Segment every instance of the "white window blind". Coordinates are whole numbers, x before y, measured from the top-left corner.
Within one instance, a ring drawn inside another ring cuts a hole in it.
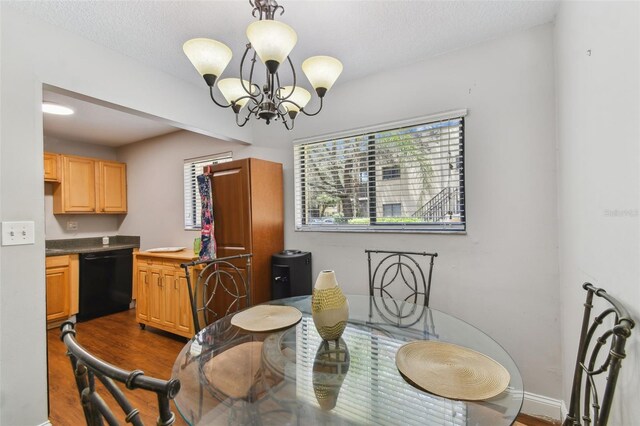
[[[202,174],[204,166],[227,162],[232,160],[232,155],[230,151],[225,153],[189,159],[184,160],[184,221],[186,230],[196,230],[201,228],[201,201],[196,176]]]
[[[294,146],[295,199],[295,230],[330,231],[384,231],[429,232],[465,231],[466,227],[464,181],[464,119],[463,114],[415,124],[380,130],[359,132],[355,135],[310,142],[303,142]],[[390,205],[402,205],[401,211],[394,209],[390,216]]]

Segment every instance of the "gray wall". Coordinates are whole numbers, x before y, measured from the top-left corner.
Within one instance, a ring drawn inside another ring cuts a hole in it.
[[[252,146],[218,140],[186,131],[182,131],[124,146],[117,150],[118,161],[126,162],[128,171],[128,213],[124,218],[119,230],[120,235],[141,235],[141,245],[142,249],[166,246],[182,246],[191,247],[194,238],[200,236],[199,231],[184,231],[183,172],[183,163],[185,159],[231,151],[234,159],[253,157],[282,163],[287,161],[291,151],[276,148]],[[230,121],[234,116],[228,110]],[[288,198],[292,194],[284,194]]]
[[[322,269],[335,269],[340,284],[350,293],[367,294],[365,248],[438,251],[431,302],[433,306],[466,320],[489,333],[511,353],[522,373],[527,391],[556,398],[561,396],[557,239],[556,170],[553,25],[545,25],[389,72],[381,73],[334,87],[326,96],[326,110],[314,118],[300,117],[293,133],[287,134],[272,126],[263,126],[261,136],[255,142],[268,141],[291,147],[291,138],[300,138],[462,108],[470,110],[466,119],[466,175],[468,235],[293,232],[293,197],[287,200],[286,247],[312,251],[314,276]],[[286,194],[293,194],[293,176],[288,173]]]
[[[43,84],[59,87],[158,117],[167,123],[179,123],[183,127],[238,140],[251,140],[251,129],[240,129],[221,111],[211,107],[210,101],[202,88],[186,83],[160,71],[143,66],[135,60],[15,11],[5,2],[0,2],[0,114],[0,219],[4,221],[25,220],[35,222],[35,245],[0,247],[0,424],[41,424],[47,420],[46,385],[44,228],[45,224],[43,182],[43,135],[41,107]]]
[[[45,199],[45,239],[59,239],[117,235],[121,219],[120,215],[75,215],[71,214],[53,215],[53,183],[44,183]],[[59,140],[44,136],[44,151],[70,155],[76,155],[111,160],[117,160],[116,151],[113,147]],[[78,227],[76,231],[66,229],[69,221],[77,222]]]
[[[640,29],[640,4],[636,2],[621,3],[611,2],[562,2],[557,19],[556,30],[559,165],[558,169],[562,332],[564,377],[563,382],[563,399],[568,403],[585,293],[581,288],[582,282],[589,281],[603,288],[627,305],[638,324],[640,317],[640,171]],[[623,363],[610,425],[638,425],[640,407],[637,402],[640,391],[640,334],[636,330],[627,347],[628,356]]]

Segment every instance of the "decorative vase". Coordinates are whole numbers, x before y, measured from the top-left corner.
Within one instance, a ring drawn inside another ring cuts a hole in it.
[[[349,311],[348,303],[346,298],[339,287],[333,270],[323,270],[319,274],[315,283],[312,298],[312,315],[315,326],[322,339],[327,340],[338,340],[346,327]]]
[[[312,382],[315,395],[321,409],[327,411],[333,409],[336,405],[341,387],[349,370],[350,360],[350,355],[346,344],[343,339],[332,341],[323,341],[318,348],[314,360],[312,378]]]

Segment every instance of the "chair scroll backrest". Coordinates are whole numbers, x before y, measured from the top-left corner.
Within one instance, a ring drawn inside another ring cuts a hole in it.
[[[180,382],[176,378],[167,381],[147,376],[140,370],[128,371],[110,364],[94,356],[76,342],[75,337],[76,331],[72,322],[68,321],[61,325],[61,339],[67,347],[67,354],[70,359],[86,421],[89,426],[104,425],[103,419],[110,425],[119,425],[120,422],[108,405],[96,391],[95,378],[99,380],[113,397],[125,415],[125,421],[136,426],[143,425],[138,409],[134,408],[115,382],[123,383],[128,390],[141,389],[153,392],[157,394],[159,416],[157,420],[157,425],[172,425],[175,421],[175,416],[171,409],[169,400],[174,398],[180,389]]]
[[[185,270],[187,284],[189,291],[194,327],[196,333],[206,326],[227,315],[250,305],[251,260],[253,254],[243,254],[210,260],[201,260],[180,264]],[[191,271],[198,266],[202,268],[197,274],[196,280],[192,287]]]
[[[429,301],[434,260],[438,253],[385,251],[379,250],[364,250],[367,254],[369,278],[369,292],[371,296],[388,297],[425,306],[429,306]],[[428,274],[424,273],[420,262],[421,258],[428,258]],[[377,260],[377,264],[371,264]]]
[[[564,421],[563,426],[575,426],[580,425],[605,426],[608,421],[617,380],[622,361],[625,357],[625,344],[631,333],[634,323],[624,306],[602,289],[596,287],[589,283],[585,283],[583,287],[587,292],[573,382],[571,398],[567,416]],[[608,307],[591,320],[591,312],[593,308],[594,296],[602,299]],[[598,390],[604,390],[603,394],[599,394]],[[602,382],[606,376],[606,383]],[[608,352],[605,350],[608,343]],[[604,346],[605,351],[601,352]]]

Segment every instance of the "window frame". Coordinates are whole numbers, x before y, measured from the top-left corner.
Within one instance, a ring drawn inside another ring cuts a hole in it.
[[[195,169],[190,172],[194,179],[187,179],[187,165],[191,168],[200,167],[207,165],[217,164],[234,160],[230,151],[225,152],[185,159],[183,161],[183,216],[184,230],[189,231],[197,231],[201,230],[201,219],[198,213],[198,207],[201,202],[197,185],[197,181],[195,177],[199,175]],[[188,213],[187,208],[193,219],[192,223],[187,223],[188,217]]]
[[[465,155],[466,151],[465,141],[467,109],[462,109],[400,121],[392,122],[360,129],[348,130],[309,138],[294,140],[294,231],[301,232],[312,232],[405,233],[466,234],[468,222],[465,179],[466,173]],[[376,214],[376,181],[383,181],[382,174],[376,179],[376,164],[370,160],[375,158],[375,134],[386,132],[407,127],[424,125],[460,119],[459,153],[457,161],[460,165],[460,172],[458,189],[460,198],[460,222],[451,223],[447,222],[391,223],[378,223],[376,219],[384,217]],[[368,136],[369,153],[369,167],[367,175],[369,194],[369,225],[342,224],[315,226],[306,223],[304,208],[306,201],[305,177],[305,152],[301,148],[298,157],[296,150],[297,146],[342,139],[355,138],[359,136]]]

